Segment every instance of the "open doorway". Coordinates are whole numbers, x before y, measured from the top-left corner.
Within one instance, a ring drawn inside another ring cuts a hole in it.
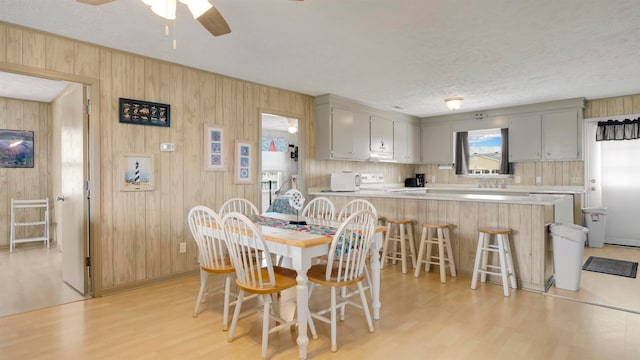
[[[586,119],[585,140],[587,154],[585,164],[585,179],[588,179],[588,186],[585,198],[585,207],[607,207],[605,237],[604,242],[608,244],[640,247],[640,224],[636,220],[636,200],[640,195],[640,184],[637,180],[640,172],[637,167],[637,155],[640,150],[640,139],[596,141],[596,134],[598,123],[602,121],[615,120],[620,121],[632,118],[638,118],[637,115],[626,115],[619,117],[610,117],[595,119]]]
[[[88,161],[89,115],[84,109],[90,98],[90,87],[74,82],[45,79],[9,73],[0,73],[0,99],[6,112],[0,115],[0,128],[11,128],[34,131],[34,168],[20,169],[1,168],[3,178],[7,180],[1,184],[3,196],[0,200],[0,212],[7,212],[11,198],[26,200],[37,198],[49,198],[50,245],[49,249],[41,243],[22,243],[17,245],[13,252],[9,251],[8,238],[4,230],[0,236],[0,285],[6,290],[0,300],[0,316],[4,316],[84,299],[90,295],[89,269],[85,264],[90,242],[89,231],[89,203],[88,188],[89,172]],[[11,221],[4,216],[6,223],[0,227],[9,231]]]
[[[261,211],[265,212],[274,201],[279,194],[284,192],[289,189],[298,187],[298,154],[299,148],[298,137],[299,119],[285,116],[262,112],[261,117],[261,160],[260,165],[261,185]]]

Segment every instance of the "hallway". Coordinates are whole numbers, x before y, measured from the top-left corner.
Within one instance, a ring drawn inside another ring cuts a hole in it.
[[[0,288],[4,289],[0,293],[0,317],[11,315],[72,302],[84,299],[84,297],[62,281],[62,253],[55,248],[48,249],[40,245],[22,246],[17,248],[10,254],[8,249],[0,251]]]

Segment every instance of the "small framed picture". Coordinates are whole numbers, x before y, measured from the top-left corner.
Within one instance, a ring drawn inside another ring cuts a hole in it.
[[[225,159],[226,157],[224,143],[224,128],[208,125],[204,125],[204,137],[203,141],[204,147],[204,151],[203,155],[204,161],[204,171],[223,171],[225,168]]]
[[[166,104],[121,98],[119,100],[119,119],[120,123],[124,123],[142,125],[148,125],[166,127],[170,127],[170,105]]]
[[[249,141],[236,140],[235,145],[235,160],[234,162],[235,184],[251,184],[254,182],[253,169],[253,160],[254,156],[253,151],[253,146]]]
[[[1,129],[0,132],[0,168],[34,168],[34,133],[33,131]]]
[[[154,179],[153,154],[138,154],[128,153],[126,154],[122,154],[120,160],[119,177],[120,191],[150,191],[154,190]]]

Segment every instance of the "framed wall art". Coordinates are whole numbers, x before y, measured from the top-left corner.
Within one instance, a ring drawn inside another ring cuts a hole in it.
[[[223,171],[225,167],[226,158],[224,142],[224,128],[208,125],[204,125],[204,169],[207,171]]]
[[[142,154],[129,153],[120,155],[119,176],[120,191],[149,191],[154,190],[154,179],[153,154]]]
[[[253,164],[253,159],[254,157],[252,144],[248,141],[236,140],[235,145],[235,167],[234,165],[235,181],[236,184],[252,184],[254,181],[253,170],[252,172]]]
[[[12,130],[0,130],[0,168],[34,168],[34,131]]]
[[[121,98],[119,100],[119,119],[120,123],[124,123],[142,125],[149,125],[166,127],[170,127],[170,105],[158,103],[135,100],[131,99]]]

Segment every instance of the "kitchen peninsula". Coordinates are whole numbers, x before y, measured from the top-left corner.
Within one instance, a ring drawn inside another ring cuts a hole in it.
[[[316,190],[309,193],[313,196],[324,196],[330,198],[338,209],[351,200],[361,198],[369,200],[376,206],[379,217],[410,219],[414,220],[414,236],[416,240],[420,237],[422,223],[450,223],[450,233],[454,256],[459,276],[471,277],[478,238],[477,230],[478,226],[498,226],[512,228],[511,245],[519,288],[534,291],[545,291],[553,275],[553,255],[548,226],[553,223],[557,205],[563,200],[563,196],[539,194],[533,195],[524,195],[429,192],[423,189],[401,191],[386,191],[364,190],[353,192],[331,192]]]

